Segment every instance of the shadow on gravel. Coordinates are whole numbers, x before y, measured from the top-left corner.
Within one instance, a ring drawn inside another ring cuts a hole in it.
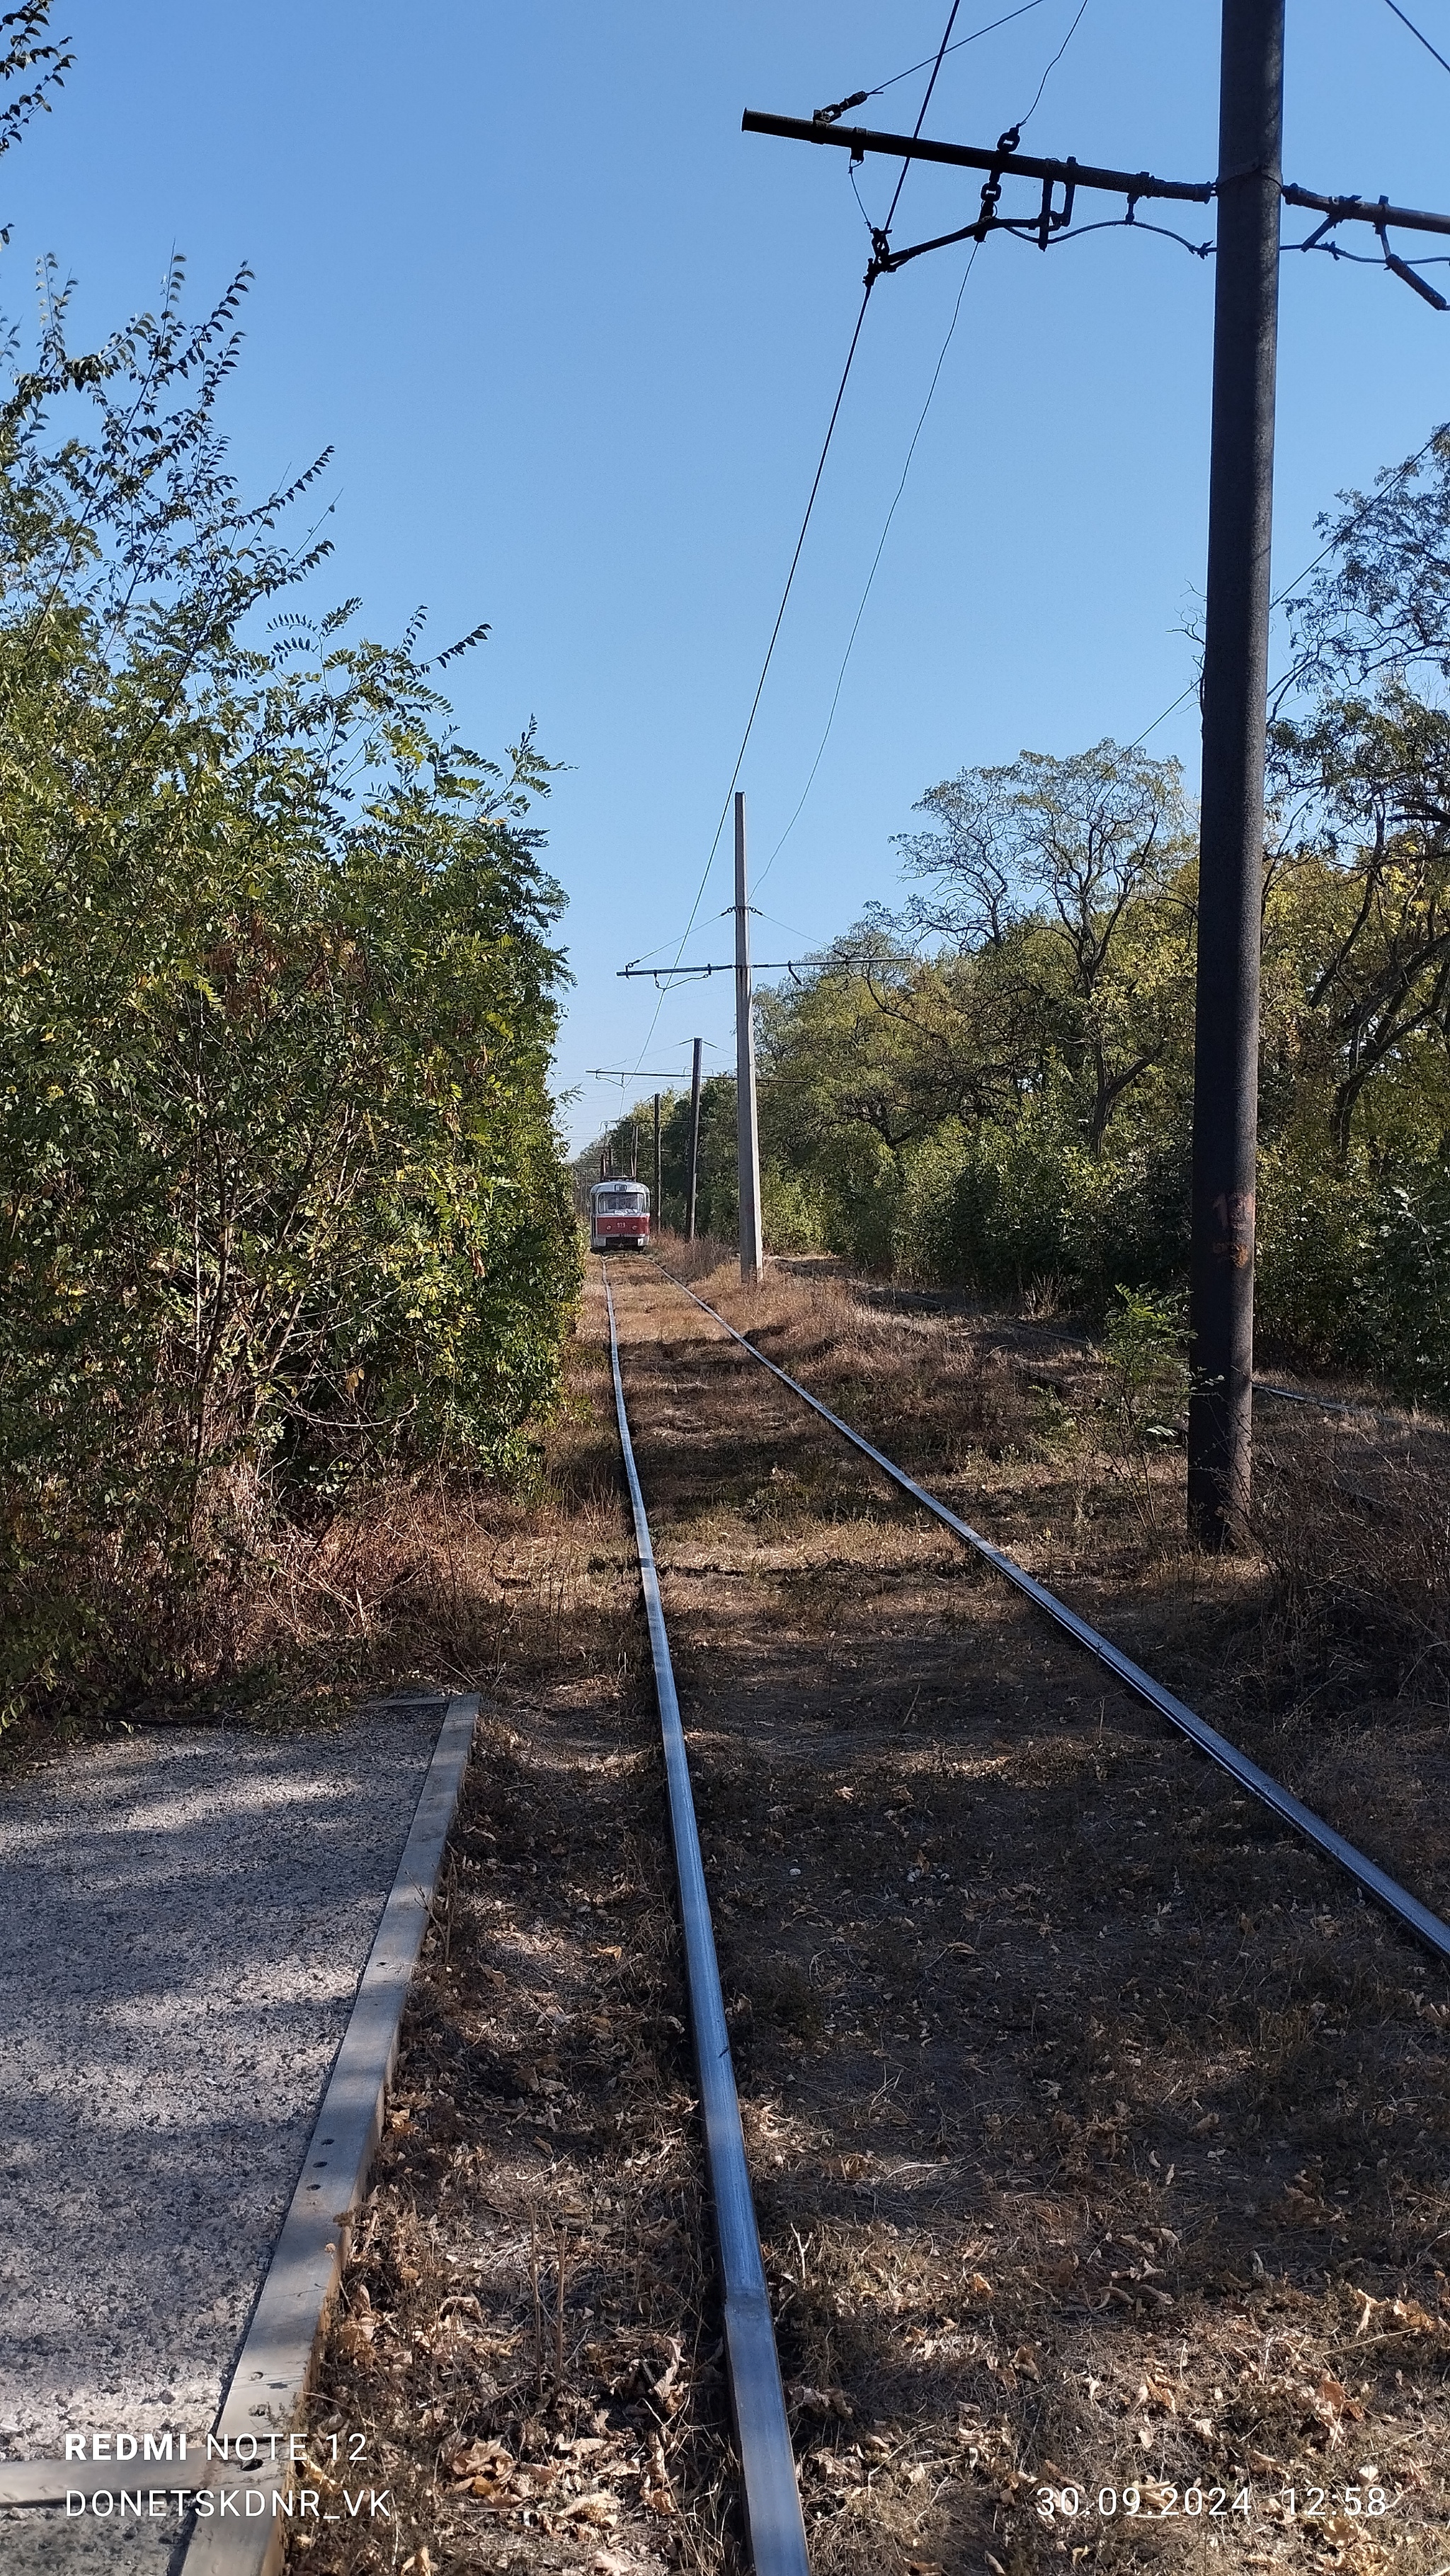
[[[6,2208],[0,2311],[0,2436],[12,2457],[58,2450],[65,2428],[192,2429],[209,2419],[298,2172],[312,2121],[408,1830],[437,1723],[395,1718],[293,1739],[177,1734],[73,1752],[0,1800],[0,1900],[7,1925],[0,1984],[0,2163]]]

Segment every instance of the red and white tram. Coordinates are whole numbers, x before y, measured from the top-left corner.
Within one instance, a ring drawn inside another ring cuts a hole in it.
[[[590,1191],[590,1250],[596,1252],[649,1246],[650,1193],[645,1185],[630,1180],[607,1180],[594,1184]]]

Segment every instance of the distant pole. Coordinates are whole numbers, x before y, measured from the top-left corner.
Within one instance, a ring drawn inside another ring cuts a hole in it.
[[[758,1281],[763,1267],[755,1061],[746,874],[745,794],[737,792],[734,799],[735,851],[735,951],[739,1255],[742,1281]]]
[[[630,1176],[632,1181],[637,1180],[638,1140],[638,1122],[634,1121],[631,1125],[631,1159]]]
[[[662,1220],[661,1150],[661,1096],[658,1092],[653,1095],[653,1194],[651,1204],[652,1228],[657,1230]]]
[[[1264,787],[1278,287],[1285,0],[1223,0],[1217,246],[1202,740],[1203,744],[1192,1161],[1191,1363],[1188,1447],[1188,1527],[1204,1544],[1222,1546],[1251,1498],[1253,1313]]]
[[[693,1242],[696,1238],[696,1222],[702,1053],[703,1041],[697,1037],[693,1042],[687,1182],[687,1240]]]

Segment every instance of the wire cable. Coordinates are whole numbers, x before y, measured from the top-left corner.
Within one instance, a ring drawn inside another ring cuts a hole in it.
[[[1166,238],[1182,246],[1198,259],[1204,260],[1214,255],[1216,246],[1213,242],[1197,243],[1174,229],[1146,221],[1136,216],[1108,219],[1072,226],[1069,230],[1054,232],[1044,244],[1035,225],[1018,226],[1015,222],[1000,222],[995,228],[1039,250],[1053,251],[1078,239],[1105,229],[1126,229],[1134,233]]]
[[[1081,0],[1081,4],[1073,21],[1056,53],[1052,57],[1044,72],[1031,105],[1022,119],[1018,120],[1018,133],[1023,129],[1039,105],[1052,71],[1057,67],[1071,42],[1091,1]]]
[[[877,274],[874,266],[867,274],[861,302],[774,624],[708,855],[676,955],[677,965],[698,913],[747,748],[800,561]],[[962,0],[954,0],[913,131],[914,138],[920,132]],[[888,230],[911,164],[903,162],[883,231]],[[640,1063],[652,1040],[663,1003],[661,996],[641,1050]]]
[[[692,931],[713,865],[785,614],[869,304],[875,276],[868,276],[782,595],[726,793],[702,873],[674,959],[677,967]],[[640,1064],[650,1047],[663,1004],[662,992],[641,1048]]]
[[[916,450],[957,325],[964,294],[981,244],[974,244],[959,286],[952,317],[905,457],[900,479],[885,520],[839,668],[823,732],[799,801],[755,884],[757,892],[781,851],[807,800],[830,737],[846,673],[894,517],[903,494]]]
[[[954,53],[1007,25],[1042,5],[1042,0],[1024,0],[1022,5],[984,25],[945,48],[945,53]],[[890,88],[927,66],[933,58],[927,57],[859,95],[854,103],[861,104],[872,98],[882,95]]]
[[[842,658],[821,739],[797,805],[756,882],[757,889],[775,862],[806,802],[829,740],[846,672],[895,514],[905,489],[914,455],[956,330],[965,291],[981,244],[975,241],[960,283],[948,329],[909,445],[896,491],[890,505]],[[1062,58],[1084,16],[1090,0],[1082,0],[1075,19],[1043,73],[1031,106],[1018,124],[1019,133],[1040,101],[1051,72]],[[918,130],[927,106],[924,100]],[[948,49],[944,47],[936,68]]]
[[[1285,604],[1314,570],[1372,513],[1395,483],[1413,473],[1443,433],[1443,423],[1416,452],[1396,469],[1388,485],[1368,498],[1334,534],[1302,570],[1274,595],[1270,603],[1271,611]],[[1126,748],[1137,748],[1200,687],[1196,677]]]
[[[1450,63],[1423,32],[1397,4],[1397,0],[1385,0],[1392,12],[1443,68],[1450,72]]]
[[[918,138],[947,52],[950,38],[960,8],[960,0],[953,0],[945,32],[934,63],[913,130],[913,139]],[[895,188],[886,220],[882,230],[888,234],[911,163],[904,161]]]

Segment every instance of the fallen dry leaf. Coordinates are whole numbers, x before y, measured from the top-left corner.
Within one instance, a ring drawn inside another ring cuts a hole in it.
[[[557,2509],[559,2521],[582,2520],[611,2528],[619,2519],[619,2502],[609,2491],[601,2490],[572,2500]]]
[[[787,2391],[788,2400],[807,2414],[822,2417],[834,2416],[846,2421],[852,2420],[853,2411],[849,2402],[839,2390],[824,2391],[802,2383],[793,2383]]]
[[[512,2475],[514,2464],[511,2453],[498,2441],[476,2440],[467,2450],[454,2454],[448,2462],[449,2472],[455,2479],[465,2480],[481,2476],[492,2476],[504,2481]]]
[[[1152,2513],[1162,2515],[1176,2495],[1176,2490],[1172,2485],[1155,2479],[1141,2481],[1140,2492],[1142,2500]]]

